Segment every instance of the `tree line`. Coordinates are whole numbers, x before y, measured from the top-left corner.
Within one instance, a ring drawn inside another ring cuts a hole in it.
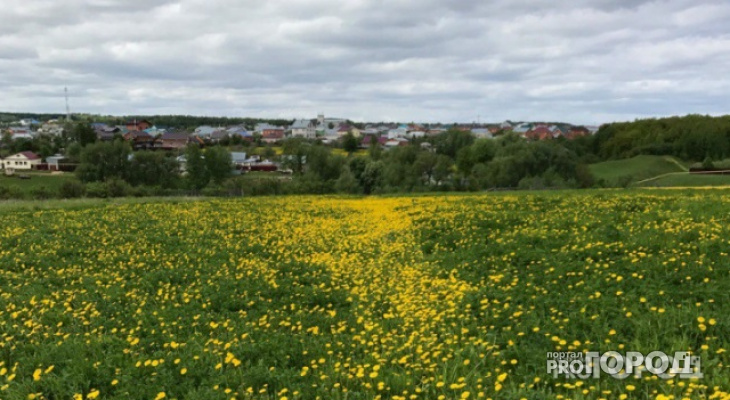
[[[639,154],[662,155],[671,155],[689,161],[701,161],[707,158],[718,160],[730,158],[730,116],[723,116],[717,117],[697,115],[689,115],[682,117],[675,117],[656,119],[646,119],[627,122],[606,124],[600,127],[599,131],[586,142],[585,152],[596,156],[602,159],[613,159],[628,158]]]

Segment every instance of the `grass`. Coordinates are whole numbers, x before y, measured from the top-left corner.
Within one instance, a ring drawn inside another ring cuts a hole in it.
[[[639,184],[639,186],[646,187],[705,187],[730,186],[730,175],[693,174],[685,173],[677,173],[675,174],[668,174],[646,182]]]
[[[16,203],[0,210],[0,354],[0,398],[5,399],[363,399],[442,399],[662,398],[724,398],[729,396],[730,275],[725,267],[730,229],[727,219],[728,190],[591,190],[578,191],[352,198],[312,196],[184,200],[135,199]],[[701,357],[704,377],[698,381],[603,378],[583,381],[551,377],[545,371],[547,351],[692,351]]]
[[[641,155],[628,159],[607,161],[590,165],[590,170],[597,180],[603,180],[611,185],[617,185],[623,180],[626,184],[668,173],[688,171],[686,165],[672,157],[666,156]]]
[[[44,172],[17,172],[15,176],[7,176],[3,174],[0,175],[0,187],[4,187],[25,195],[30,195],[34,190],[38,190],[42,188],[54,193],[58,193],[59,189],[63,183],[70,179],[74,179],[74,175],[70,173],[56,174],[52,174]],[[30,176],[30,179],[20,179],[17,175],[26,174]]]

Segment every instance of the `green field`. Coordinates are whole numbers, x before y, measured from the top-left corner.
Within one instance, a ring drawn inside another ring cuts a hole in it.
[[[544,399],[724,399],[730,397],[730,299],[728,190],[588,190],[560,192],[357,198],[303,196],[200,200],[78,200],[62,202],[16,202],[0,209],[0,353],[0,398],[4,400],[37,399]],[[554,378],[546,372],[546,352],[614,351],[691,351],[702,359],[702,379],[615,378],[585,379]]]
[[[34,172],[26,173],[31,179],[21,179],[17,176],[24,174],[19,172],[14,176],[7,176],[0,173],[0,188],[6,188],[11,190],[11,193],[16,193],[24,197],[32,197],[34,191],[44,189],[56,196],[62,184],[68,180],[74,179],[73,173],[53,174],[42,172]]]
[[[730,186],[730,175],[693,174],[685,173],[673,173],[660,176],[654,179],[643,182],[637,183],[637,186],[646,187],[713,187]]]
[[[618,185],[623,181],[627,184],[669,173],[680,172],[687,171],[687,166],[682,162],[670,156],[661,156],[641,155],[629,159],[615,160],[593,164],[589,166],[591,172],[597,180],[603,180],[608,184],[613,186]]]

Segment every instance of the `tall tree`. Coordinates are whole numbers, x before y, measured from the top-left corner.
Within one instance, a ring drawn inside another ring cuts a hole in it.
[[[232,160],[231,155],[225,148],[218,146],[212,146],[214,147],[207,148],[204,153],[205,163],[208,173],[213,182],[220,185],[231,175],[232,167]]]
[[[179,166],[177,161],[161,152],[147,151],[139,151],[134,153],[129,165],[129,176],[128,180],[130,184],[135,185],[160,186],[170,188],[175,187],[179,176]]]
[[[210,181],[210,176],[207,168],[206,167],[206,161],[203,155],[203,153],[199,146],[191,145],[186,150],[185,156],[186,158],[186,164],[185,168],[186,174],[186,180],[189,187],[194,190],[200,190],[206,187]]]
[[[348,132],[347,134],[343,136],[342,141],[343,149],[349,154],[353,153],[358,150],[360,142],[356,136],[352,132]]]
[[[80,164],[77,169],[76,173],[79,179],[85,182],[104,181],[112,179],[127,179],[129,168],[129,156],[131,153],[131,149],[127,143],[121,142],[100,142],[88,145],[81,150],[80,157]]]
[[[75,141],[83,146],[85,146],[96,141],[97,137],[96,133],[93,129],[88,123],[82,122],[78,122],[72,127],[71,132],[71,139]]]

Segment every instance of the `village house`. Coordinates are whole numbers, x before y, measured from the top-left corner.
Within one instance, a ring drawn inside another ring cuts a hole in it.
[[[220,142],[222,140],[226,139],[230,137],[227,130],[220,129],[213,132],[210,136],[210,138],[211,142],[216,143]]]
[[[493,135],[489,128],[477,128],[476,129],[472,129],[472,133],[475,137],[480,138],[492,139]]]
[[[132,146],[135,150],[152,148],[154,145],[154,138],[146,132],[142,131],[129,131],[123,136],[126,141],[130,142]]]
[[[565,137],[569,139],[573,139],[585,136],[589,136],[591,134],[588,128],[587,128],[583,126],[573,126],[575,127],[571,127],[565,135]]]
[[[284,129],[269,129],[262,132],[262,140],[266,143],[275,143],[282,140],[284,137]]]
[[[290,127],[292,137],[300,137],[304,138],[311,139],[316,137],[316,130],[314,125],[311,120],[303,119],[293,121],[295,122]]]
[[[553,138],[553,133],[547,126],[541,125],[525,133],[525,138],[535,140],[544,140]]]
[[[182,133],[166,132],[158,137],[155,143],[155,147],[165,150],[171,150],[184,149],[187,145],[190,138],[188,134]]]
[[[253,135],[243,126],[232,126],[234,127],[230,127],[226,130],[230,137],[234,137],[237,136],[242,138],[245,140],[251,140]]]
[[[0,169],[11,170],[30,170],[32,169],[41,163],[41,157],[38,155],[30,151],[25,151],[7,157],[0,161]]]
[[[112,141],[117,136],[122,136],[122,132],[120,127],[104,126],[96,129],[97,138],[101,141]]]
[[[218,130],[218,128],[215,128],[211,126],[205,125],[196,128],[194,132],[197,135],[203,138],[209,138],[212,134],[214,132]]]
[[[38,130],[39,133],[56,136],[62,135],[63,131],[63,126],[56,120],[50,120],[42,124],[42,125]]]
[[[8,130],[11,136],[14,140],[19,139],[33,139],[33,132],[29,129],[31,128],[21,127],[10,127]]]
[[[152,125],[149,121],[142,119],[144,120],[138,120],[128,121],[125,125],[127,131],[144,131],[152,127]]]
[[[261,123],[256,126],[256,131],[261,135],[264,142],[269,143],[274,143],[279,141],[284,138],[285,129],[282,127],[273,125],[266,123]]]

